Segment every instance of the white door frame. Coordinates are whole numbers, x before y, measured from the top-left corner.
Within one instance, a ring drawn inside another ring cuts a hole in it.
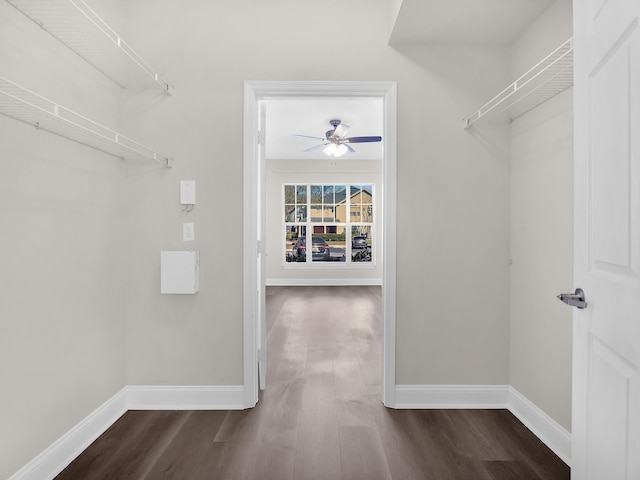
[[[258,322],[255,299],[256,291],[265,287],[260,284],[256,267],[256,257],[258,253],[258,242],[257,219],[264,214],[264,206],[258,197],[259,185],[263,180],[260,174],[258,149],[259,141],[259,101],[266,99],[300,97],[358,97],[381,98],[383,102],[383,183],[382,187],[383,219],[382,257],[383,261],[383,330],[382,401],[387,407],[395,407],[395,352],[396,300],[396,216],[397,192],[397,82],[317,81],[246,81],[244,85],[243,182],[243,312],[244,408],[254,407],[258,400]]]

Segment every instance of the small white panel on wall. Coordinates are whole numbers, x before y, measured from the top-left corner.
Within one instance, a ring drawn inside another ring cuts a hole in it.
[[[180,204],[185,205],[196,205],[196,199],[195,180],[184,180],[180,182]]]
[[[161,251],[161,294],[193,294],[198,292],[200,288],[199,281],[199,251]]]

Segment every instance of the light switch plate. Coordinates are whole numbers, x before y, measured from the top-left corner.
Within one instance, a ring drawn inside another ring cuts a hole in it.
[[[184,180],[180,182],[180,204],[185,205],[196,205],[196,199],[195,180]]]

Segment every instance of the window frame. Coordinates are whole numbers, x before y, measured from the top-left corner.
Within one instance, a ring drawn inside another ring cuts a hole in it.
[[[376,186],[374,182],[315,182],[311,183],[297,182],[282,183],[281,212],[281,260],[284,268],[375,268],[377,244],[376,237]],[[288,259],[291,251],[292,242],[290,236],[292,227],[304,232],[307,238],[315,234],[315,227],[321,227],[325,230],[319,235],[325,235],[327,228],[344,229],[344,261],[314,261],[311,255],[305,255],[305,261],[293,261]],[[352,239],[354,235],[354,228],[359,228],[367,231],[367,236],[370,240],[369,250],[372,258],[368,261],[353,261]],[[336,187],[344,187],[344,194],[345,218],[344,222],[338,221],[337,216],[338,205],[342,204],[342,200],[337,203],[335,197]],[[351,221],[352,216],[352,207],[360,206],[362,213],[363,207],[368,207],[368,216],[371,220],[366,222],[361,212],[357,221]],[[370,189],[371,202],[352,203],[352,198],[361,193],[365,187]],[[293,206],[295,212],[305,211],[304,221],[300,220],[299,216],[295,215],[293,221],[289,220],[288,206]],[[306,204],[299,202],[298,187],[306,186]],[[311,202],[316,195],[312,187],[321,187],[321,202]],[[327,192],[327,187],[333,187],[333,203],[325,203]],[[333,209],[333,221],[325,221],[326,205]],[[294,187],[295,202],[288,202],[287,187]],[[320,208],[320,219],[311,215]],[[354,188],[359,190],[352,194]]]

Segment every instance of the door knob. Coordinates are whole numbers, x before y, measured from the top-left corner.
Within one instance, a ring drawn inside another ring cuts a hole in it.
[[[576,288],[575,293],[561,293],[556,297],[568,305],[577,307],[579,309],[583,309],[587,307],[584,291],[580,288]]]

